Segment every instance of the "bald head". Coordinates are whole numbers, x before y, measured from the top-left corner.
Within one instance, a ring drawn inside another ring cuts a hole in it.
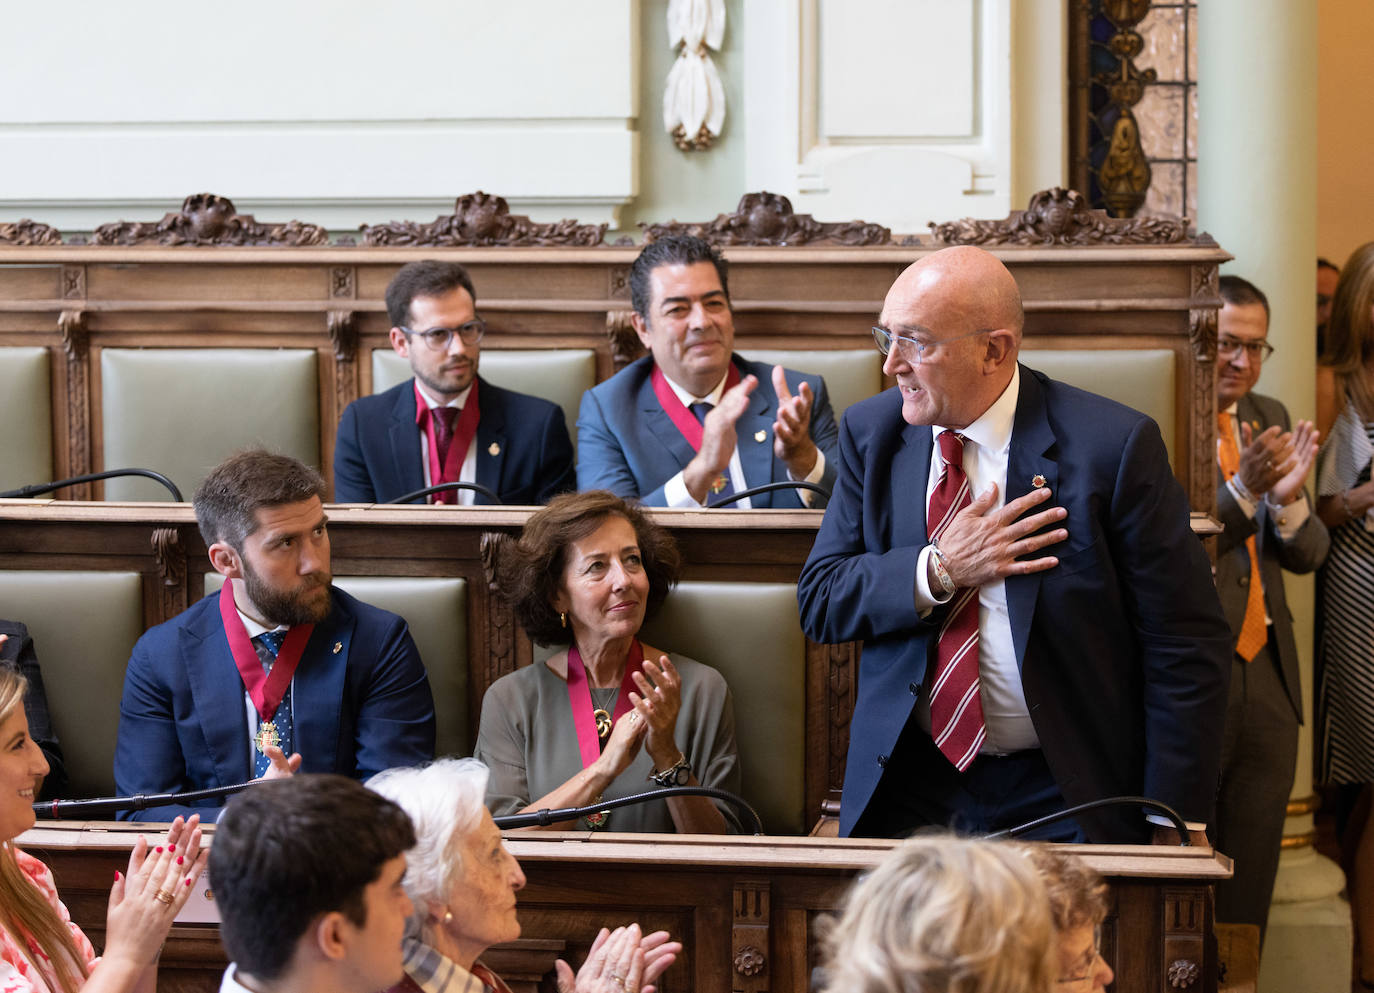
[[[901,273],[886,296],[879,325],[894,335],[914,340],[924,348],[897,343],[884,362],[884,373],[895,378],[903,394],[903,417],[911,424],[933,424],[960,430],[975,420],[995,402],[1012,380],[1025,321],[1019,290],[1010,272],[996,257],[977,247],[959,246],[945,249],[918,260]]]

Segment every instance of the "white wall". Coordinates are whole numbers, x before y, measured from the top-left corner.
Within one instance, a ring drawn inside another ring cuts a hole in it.
[[[822,220],[862,219],[922,232],[927,222],[969,215],[1001,217],[1036,189],[1064,181],[1064,0],[728,0],[725,44],[714,57],[724,79],[729,107],[723,135],[709,152],[680,153],[661,127],[662,82],[672,61],[664,24],[666,0],[399,0],[385,5],[355,0],[243,0],[228,9],[162,0],[74,0],[60,8],[28,3],[7,11],[8,56],[0,68],[0,221],[30,216],[71,233],[114,219],[157,219],[190,192],[217,191],[266,222],[296,218],[337,229],[401,218],[425,221],[451,210],[454,197],[481,187],[540,220],[571,217],[637,233],[637,221],[702,220],[732,209],[744,191],[769,188]]]

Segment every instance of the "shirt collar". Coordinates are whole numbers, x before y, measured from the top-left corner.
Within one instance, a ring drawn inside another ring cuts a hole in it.
[[[714,406],[718,404],[723,393],[729,371],[727,366],[726,371],[713,389],[705,395],[700,397],[695,396],[677,383],[664,371],[664,378],[672,390],[684,407],[690,407],[692,403],[705,402]]]
[[[1006,453],[1009,449],[1019,394],[1019,364],[1014,367],[1012,379],[998,399],[976,420],[957,433],[992,453]],[[933,440],[937,440],[940,433],[948,429],[937,426],[932,433]]]
[[[472,387],[472,382],[452,401],[442,404],[431,396],[417,378],[414,383],[418,395],[422,398],[429,409],[433,409],[440,406],[448,406],[462,410],[466,403]]]
[[[407,936],[403,941],[403,968],[413,981],[426,993],[483,993],[485,985],[465,969],[419,939]]]
[[[235,608],[251,640],[268,631],[289,630],[288,626],[283,625],[265,626],[243,612],[236,604]],[[233,582],[226,578],[224,582]]]

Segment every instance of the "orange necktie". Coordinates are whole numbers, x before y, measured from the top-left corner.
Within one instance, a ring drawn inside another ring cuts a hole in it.
[[[1251,661],[1267,641],[1266,617],[1257,551],[1256,537],[1252,535],[1245,541],[1250,564],[1249,583],[1245,614],[1235,651],[1247,662]],[[1229,412],[1221,410],[1218,414],[1218,459],[1224,478],[1229,482],[1239,470],[1240,456],[1232,425],[1232,418]]]

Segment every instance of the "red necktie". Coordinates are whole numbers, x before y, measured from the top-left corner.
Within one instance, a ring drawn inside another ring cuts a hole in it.
[[[955,591],[938,636],[936,666],[930,696],[932,737],[940,751],[961,771],[967,769],[977,755],[986,735],[979,690],[978,589],[963,588]],[[945,430],[938,438],[943,466],[939,480],[929,499],[927,523],[929,538],[937,540],[957,513],[971,503],[968,480],[962,465],[964,438],[952,431]]]

